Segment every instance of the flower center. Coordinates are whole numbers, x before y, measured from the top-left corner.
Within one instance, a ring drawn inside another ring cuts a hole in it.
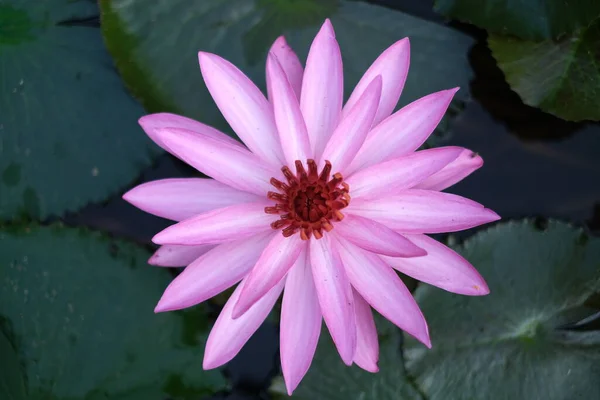
[[[350,200],[348,183],[343,182],[342,174],[336,173],[329,179],[332,168],[330,161],[325,161],[325,165],[319,175],[314,159],[307,160],[308,173],[299,159],[295,161],[296,175],[286,165],[281,169],[287,181],[287,184],[271,177],[270,183],[280,192],[268,192],[267,197],[277,203],[273,206],[264,208],[266,213],[280,215],[280,219],[272,223],[271,227],[276,230],[281,229],[284,237],[288,237],[300,231],[301,240],[309,240],[313,234],[316,239],[323,238],[323,230],[330,232],[333,228],[332,221],[340,221],[345,217],[340,210],[348,206]]]

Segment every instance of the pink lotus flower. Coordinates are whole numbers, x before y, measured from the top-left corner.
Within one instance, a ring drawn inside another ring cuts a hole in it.
[[[344,106],[342,60],[331,23],[326,21],[312,43],[305,69],[283,37],[278,38],[269,52],[266,69],[268,98],[235,66],[214,54],[199,53],[200,67],[207,87],[226,120],[246,146],[208,126],[183,117],[165,113],[145,116],[139,122],[149,136],[161,147],[214,179],[167,179],[143,184],[126,193],[124,199],[150,213],[179,222],[156,235],[153,242],[162,245],[148,262],[159,266],[188,266],[167,288],[155,312],[183,309],[206,300],[241,281],[223,309],[208,338],[203,365],[208,370],[231,360],[265,319],[283,291],[281,322],[281,365],[290,395],[310,367],[324,320],[343,361],[373,372],[378,371],[378,340],[371,307],[425,345],[431,347],[426,321],[409,291],[394,270],[449,291],[467,295],[483,295],[489,292],[486,282],[463,257],[424,234],[459,231],[500,219],[494,212],[468,199],[440,192],[482,166],[482,158],[459,146],[416,151],[436,127],[458,88],[433,93],[410,104],[393,114],[409,68],[409,39],[402,39],[384,51],[366,72]]]

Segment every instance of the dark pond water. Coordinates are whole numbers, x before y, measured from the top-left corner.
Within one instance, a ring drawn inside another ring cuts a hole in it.
[[[594,231],[600,230],[600,125],[567,123],[523,104],[515,93],[511,91],[486,46],[484,33],[467,25],[451,23],[451,26],[475,37],[479,43],[471,50],[470,59],[475,75],[470,87],[474,98],[454,121],[448,135],[443,138],[443,144],[464,146],[481,153],[486,165],[466,180],[452,188],[453,192],[476,200],[495,210],[505,219],[527,216],[560,218],[585,226]],[[217,399],[267,399],[266,390],[271,378],[277,373],[278,333],[274,325],[266,323],[254,336],[235,359],[224,370],[233,383],[233,391],[212,398]],[[127,204],[118,196],[103,204],[90,205],[79,213],[67,216],[66,220],[68,224],[89,226],[148,245],[154,233],[168,226],[169,222],[149,215]],[[145,172],[137,183],[169,177],[193,176],[195,171],[170,156],[162,156],[154,167]],[[409,1],[378,0],[370,2],[393,8],[441,23],[445,21],[432,12],[432,1]]]

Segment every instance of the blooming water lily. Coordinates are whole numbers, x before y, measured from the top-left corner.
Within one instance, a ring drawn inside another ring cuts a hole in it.
[[[496,213],[471,200],[442,191],[481,167],[482,159],[471,151],[457,146],[418,150],[439,123],[458,88],[441,91],[418,99],[393,114],[409,70],[409,39],[402,39],[387,49],[372,63],[344,105],[342,59],[331,22],[326,21],[313,41],[304,68],[283,37],[278,38],[269,51],[266,68],[268,98],[238,68],[215,54],[199,53],[202,76],[216,104],[243,144],[208,126],[181,116],[163,113],[145,116],[139,120],[146,133],[161,147],[213,179],[168,179],[145,183],[126,193],[124,198],[144,211],[179,222],[157,234],[153,241],[161,246],[149,261],[154,265],[187,267],[171,282],[155,309],[160,312],[195,306],[240,282],[222,310],[207,340],[203,368],[219,367],[233,358],[265,319],[282,293],[281,330],[281,366],[290,395],[310,367],[324,320],[343,362],[373,372],[378,372],[378,339],[371,308],[430,348],[428,326],[418,306],[396,271],[449,291],[467,295],[483,295],[489,292],[486,282],[464,258],[425,234],[459,231],[500,219]]]

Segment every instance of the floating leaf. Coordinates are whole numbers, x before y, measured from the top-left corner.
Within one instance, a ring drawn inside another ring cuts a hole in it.
[[[365,3],[337,0],[207,0],[192,2],[185,0],[156,0],[151,3],[141,0],[100,0],[103,32],[108,46],[122,75],[132,91],[151,112],[166,111],[176,112],[226,130],[226,125],[205,87],[198,67],[197,52],[201,50],[216,53],[235,64],[263,89],[265,81],[264,63],[268,49],[277,36],[284,34],[290,44],[304,61],[314,35],[326,17],[331,17],[342,51],[347,95],[374,59],[388,46],[408,35],[411,41],[411,68],[400,104],[405,104],[431,92],[457,86],[463,86],[456,99],[465,99],[468,95],[468,84],[471,74],[466,53],[473,42],[471,38],[452,29],[405,14]]]
[[[408,370],[428,399],[555,399],[600,398],[600,331],[582,331],[566,329],[567,324],[578,321],[573,317],[585,311],[584,304],[587,298],[600,289],[600,239],[590,237],[580,230],[563,223],[551,221],[543,231],[530,221],[500,224],[469,239],[459,251],[478,268],[489,284],[491,294],[485,297],[470,297],[455,295],[424,285],[417,289],[416,296],[430,327],[433,349],[429,350],[409,339],[406,353]]]
[[[99,234],[71,228],[34,226],[23,228],[3,228],[0,232],[0,315],[8,322],[26,376],[28,399],[123,399],[132,400],[195,399],[224,387],[224,382],[218,371],[202,371],[203,347],[208,321],[201,308],[183,313],[153,314],[153,307],[171,278],[167,270],[147,266],[148,252],[127,243],[111,240]]]
[[[509,34],[524,39],[533,40],[554,39],[587,26],[600,15],[600,2],[593,0],[545,0],[541,1],[521,0],[436,0],[435,7],[436,11],[451,18],[471,23],[492,33],[501,34]]]
[[[571,36],[555,41],[550,40],[539,42],[522,41],[514,38],[493,35],[489,37],[488,42],[492,52],[512,89],[517,92],[526,104],[536,107],[567,120],[577,121],[582,120],[600,120],[600,47],[600,19],[597,19],[593,24]]]
[[[2,360],[2,367],[0,370],[0,398],[8,400],[23,400],[27,399],[20,363],[14,350],[11,344],[2,331],[0,331],[0,360]]]
[[[127,93],[104,46],[99,29],[75,24],[71,21],[88,18],[98,13],[94,2],[81,0],[46,0],[42,1],[2,0],[0,4],[0,84],[3,88],[0,97],[0,220],[19,217],[44,218],[50,215],[76,209],[92,201],[99,201],[116,192],[136,177],[142,169],[150,164],[158,149],[143,135],[136,121],[144,111]]]

